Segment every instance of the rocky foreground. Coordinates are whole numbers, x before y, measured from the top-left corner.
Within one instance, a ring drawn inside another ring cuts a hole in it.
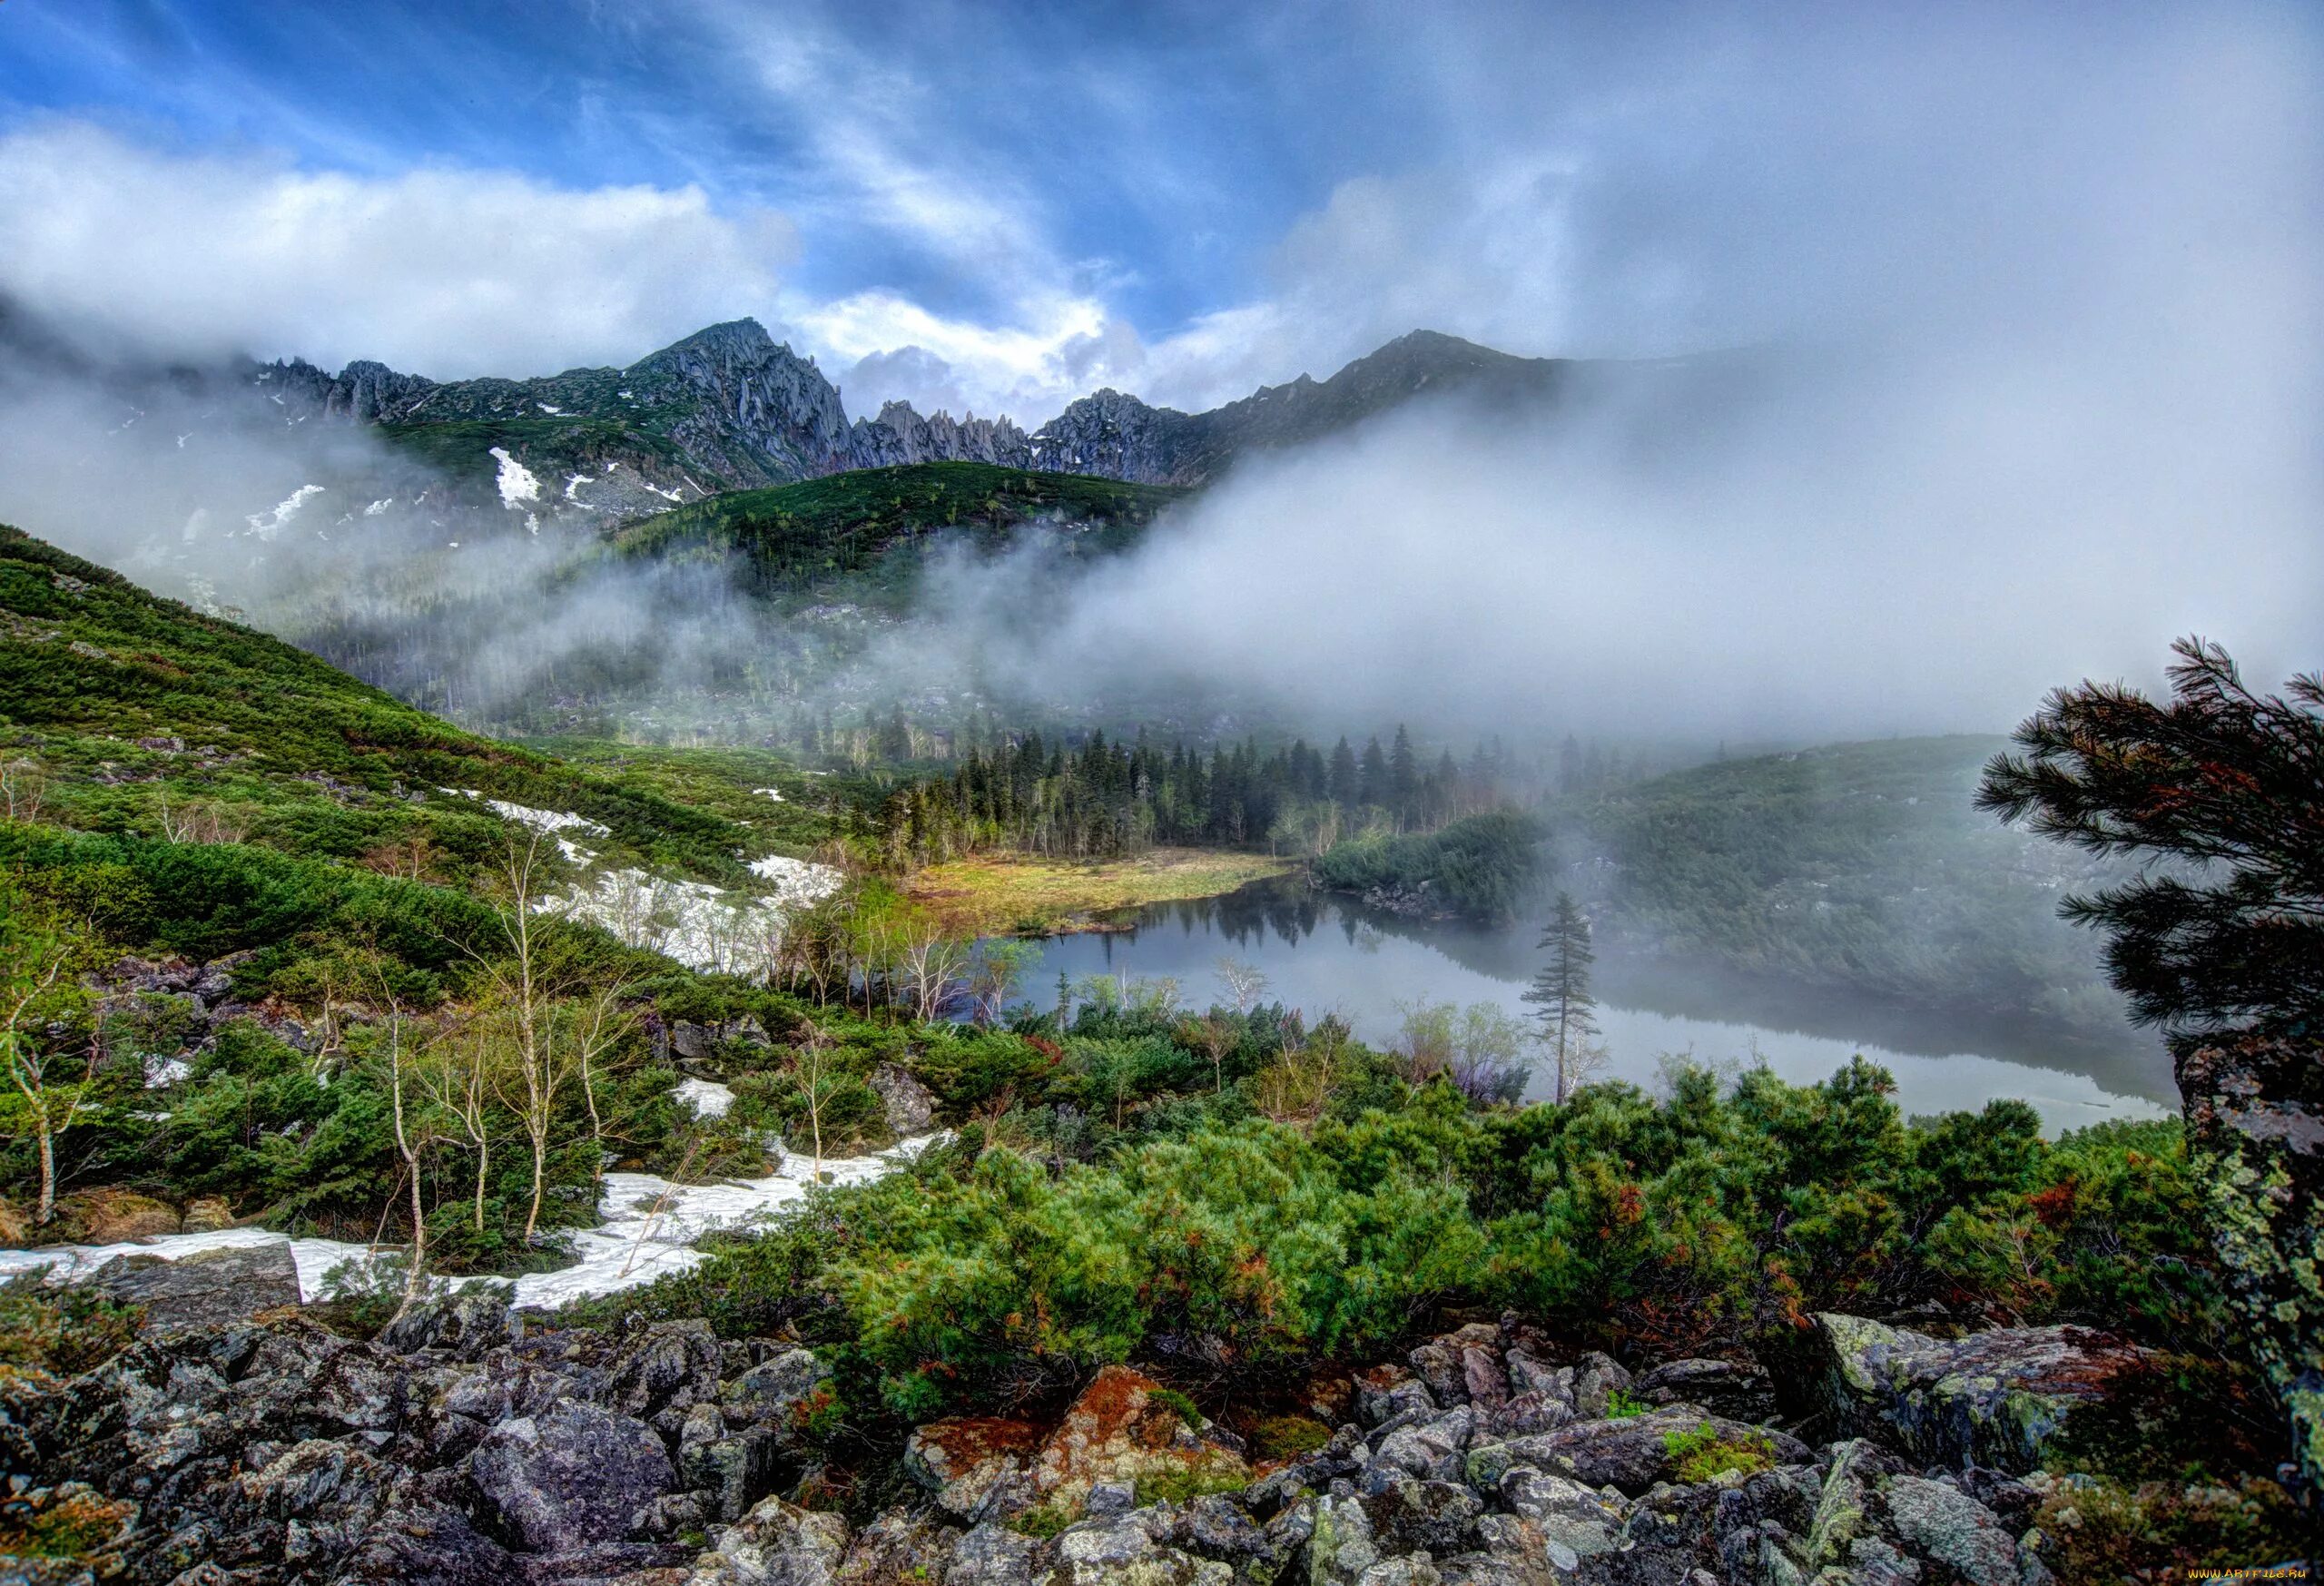
[[[2063,1486],[2037,1467],[2063,1446],[2092,1447],[2135,1424],[2147,1352],[2083,1328],[1994,1330],[1948,1342],[1851,1316],[1821,1315],[1803,1345],[1808,1412],[1785,1419],[1768,1371],[1748,1361],[1676,1360],[1634,1374],[1600,1353],[1571,1353],[1518,1320],[1469,1325],[1413,1349],[1406,1362],[1310,1384],[1295,1412],[1257,1425],[1272,1460],[1158,1384],[1122,1366],[1102,1370],[1056,1423],[957,1418],[919,1427],[881,1502],[859,1485],[844,1518],[815,1441],[832,1405],[829,1367],[807,1348],[719,1340],[699,1321],[591,1330],[544,1326],[476,1292],[428,1304],[368,1341],[335,1334],[296,1307],[296,1281],[280,1250],[241,1250],[172,1263],[118,1263],[104,1284],[148,1307],[143,1334],[110,1361],[72,1377],[0,1371],[0,1460],[16,1473],[0,1506],[0,1535],[69,1540],[6,1578],[212,1586],[303,1581],[763,1586],[1299,1582],[1313,1586],[1532,1586],[1544,1582],[2043,1586]]]

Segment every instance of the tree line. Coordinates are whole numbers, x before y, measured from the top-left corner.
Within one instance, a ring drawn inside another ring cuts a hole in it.
[[[902,870],[998,848],[1078,860],[1115,857],[1161,844],[1210,845],[1320,855],[1345,836],[1434,829],[1499,803],[1500,754],[1483,744],[1463,764],[1446,749],[1428,763],[1401,725],[1386,747],[1374,735],[1359,753],[1344,736],[1328,752],[1300,739],[1267,753],[1250,739],[1205,754],[1178,744],[1165,752],[1145,737],[1125,745],[1095,732],[1078,747],[1046,742],[1037,731],[988,752],[974,747],[953,772],[899,789],[876,813],[870,835],[887,863]]]

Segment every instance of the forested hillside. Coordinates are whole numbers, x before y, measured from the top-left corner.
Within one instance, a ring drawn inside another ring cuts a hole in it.
[[[1565,882],[1598,901],[1601,931],[1615,943],[1676,955],[1706,955],[1742,970],[1909,1000],[2046,1015],[2065,1022],[2120,1025],[2120,999],[2102,983],[2095,944],[2055,917],[2057,898],[2096,875],[2089,862],[1993,823],[1972,803],[1980,768],[2002,740],[1955,736],[1842,745],[1710,763],[1553,807]]]
[[[1185,494],[1176,489],[1063,474],[1031,472],[965,460],[855,470],[784,487],[729,492],[634,522],[618,532],[614,544],[625,555],[671,557],[732,553],[744,560],[750,586],[761,594],[828,593],[832,579],[872,570],[888,553],[918,539],[953,531],[981,550],[998,549],[1021,524],[1044,522],[1077,531],[1077,550],[1101,555],[1126,549],[1161,510]],[[892,577],[885,593],[900,602],[905,592]]]

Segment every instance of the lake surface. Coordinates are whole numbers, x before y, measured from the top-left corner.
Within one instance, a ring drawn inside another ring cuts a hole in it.
[[[2118,1037],[2042,1029],[2024,1020],[1908,1008],[1747,980],[1717,968],[1607,953],[1594,970],[1600,1022],[1611,1060],[1600,1076],[1653,1085],[1667,1054],[1733,1066],[1761,1062],[1794,1083],[1824,1079],[1858,1052],[1891,1070],[1906,1114],[1978,1108],[1994,1097],[2016,1097],[2035,1105],[2053,1132],[2111,1118],[2154,1117],[2176,1106],[2161,1040],[2124,1025]],[[1177,979],[1186,1001],[1201,1007],[1224,999],[1216,968],[1222,957],[1256,965],[1268,978],[1267,996],[1315,1017],[1335,1010],[1369,1043],[1389,1045],[1403,1022],[1399,1004],[1492,1002],[1516,1014],[1531,1011],[1519,998],[1541,961],[1536,927],[1495,930],[1460,922],[1412,921],[1287,880],[1258,883],[1216,899],[1160,904],[1123,916],[1132,929],[1047,939],[1023,993],[1039,1003],[1059,973]],[[1550,1076],[1538,1062],[1529,1096],[1546,1097]]]

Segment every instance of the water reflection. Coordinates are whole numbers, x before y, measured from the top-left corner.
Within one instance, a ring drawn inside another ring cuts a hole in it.
[[[1995,1095],[2031,1100],[2054,1129],[2119,1117],[2152,1116],[2174,1101],[2161,1042],[2125,1025],[2116,1033],[2044,1028],[2035,1021],[1967,1010],[1917,1009],[1864,996],[1749,979],[1715,967],[1610,953],[1597,967],[1602,1023],[1615,1076],[1651,1083],[1666,1053],[1726,1065],[1761,1060],[1790,1080],[1822,1079],[1858,1051],[1894,1071],[1908,1113],[1976,1107]],[[1125,917],[1128,930],[1047,941],[1039,976],[1107,974],[1177,979],[1188,1000],[1206,1003],[1218,994],[1216,968],[1221,956],[1254,962],[1270,978],[1270,996],[1310,1012],[1338,1011],[1369,1041],[1391,1041],[1401,1021],[1399,1004],[1421,1000],[1491,1001],[1524,1013],[1519,995],[1538,964],[1537,930],[1408,921],[1285,881],[1259,883],[1219,898],[1157,904]]]

